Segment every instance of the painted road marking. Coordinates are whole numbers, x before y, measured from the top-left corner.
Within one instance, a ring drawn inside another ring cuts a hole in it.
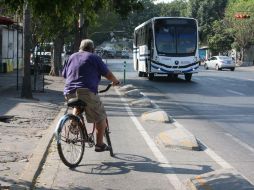
[[[160,151],[156,145],[135,116],[126,102],[127,102],[125,98],[121,96],[120,92],[119,91],[115,89],[117,93],[121,98],[121,100],[124,104],[129,116],[134,123],[140,133],[158,161],[162,163],[160,167],[172,167],[169,163],[167,159],[165,157]],[[219,165],[224,169],[235,169],[234,167],[230,165],[230,164],[217,154],[211,149],[202,142],[198,140],[202,145],[203,151]],[[174,170],[172,169],[169,174],[166,175],[170,182],[174,187],[177,190],[186,190],[186,189],[179,179],[175,173],[174,175]],[[201,184],[205,189],[209,190],[210,186],[200,177],[201,178],[196,178]],[[241,143],[243,146],[248,147],[249,150],[254,150],[253,148],[244,143],[239,140],[238,143]],[[245,95],[243,94],[235,91],[229,90],[228,91],[232,93],[236,93],[239,95]],[[181,128],[181,127],[185,129],[181,124],[177,123],[178,125],[177,127]],[[246,180],[250,182],[246,177],[241,174]],[[233,140],[237,140],[236,138]]]
[[[165,168],[174,168],[169,163],[165,156],[163,155],[152,139],[138,120],[134,115],[131,109],[126,102],[127,102],[125,98],[121,96],[120,92],[116,89],[115,89],[117,93],[121,98],[122,103],[123,102],[127,112],[129,116],[144,139],[150,149],[158,161],[159,162],[161,163],[160,166],[166,169],[164,170],[169,172],[166,176],[175,189],[176,190],[186,190],[185,186],[182,184],[180,180],[175,173],[173,169],[172,170],[168,170]]]
[[[232,135],[228,133],[225,133],[226,135],[230,137],[236,142],[240,145],[242,146],[253,153],[254,153],[254,148],[253,148],[247,144],[243,142],[237,138]]]
[[[202,148],[205,153],[209,156],[218,164],[223,168],[226,169],[232,169],[233,167],[227,162],[217,154],[211,149],[202,142],[199,140],[198,140],[202,145],[203,146]]]
[[[245,94],[235,91],[228,89],[226,91],[237,95],[244,96],[245,96]]]

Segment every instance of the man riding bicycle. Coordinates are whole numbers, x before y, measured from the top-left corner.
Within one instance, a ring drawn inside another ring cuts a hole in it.
[[[107,126],[106,119],[106,113],[103,105],[98,95],[98,86],[102,76],[109,80],[113,82],[113,86],[118,85],[119,81],[114,75],[108,68],[107,66],[98,55],[94,54],[94,44],[92,40],[88,39],[81,40],[80,48],[79,52],[72,54],[66,62],[63,69],[62,76],[66,79],[65,83],[64,92],[66,99],[77,97],[82,100],[86,103],[85,109],[85,113],[86,117],[88,123],[95,123],[96,129],[96,139],[95,152],[101,152],[109,149],[103,141],[104,131]],[[77,110],[77,108],[73,108],[73,114],[77,114],[80,110]]]

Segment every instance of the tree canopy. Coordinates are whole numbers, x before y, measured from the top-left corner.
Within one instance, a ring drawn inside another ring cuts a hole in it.
[[[231,49],[231,45],[233,42],[234,41],[231,32],[230,34],[230,30],[228,30],[223,20],[217,20],[212,23],[210,34],[208,36],[208,44],[213,54],[217,54],[229,51]]]
[[[141,5],[138,0],[128,0],[124,1],[112,0],[84,0],[80,1],[72,0],[65,1],[59,0],[2,0],[0,3],[1,7],[3,5],[14,14],[21,14],[24,6],[24,15],[23,19],[25,36],[24,61],[24,75],[21,93],[23,97],[31,98],[30,62],[28,58],[30,55],[31,43],[29,42],[33,39],[35,44],[44,40],[52,41],[54,45],[53,60],[50,74],[57,75],[62,63],[61,56],[65,37],[73,32],[74,36],[74,44],[79,44],[80,40],[86,36],[86,27],[93,21],[98,10],[102,7],[111,7],[122,16],[126,16],[129,11],[141,8]],[[31,34],[30,24],[30,15],[32,15],[32,27],[33,34]]]
[[[157,16],[186,16],[196,18],[199,24],[199,32],[201,45],[209,45],[213,52],[222,52],[228,50],[232,42],[237,47],[247,48],[254,42],[253,37],[254,25],[253,12],[254,4],[253,0],[175,0],[169,3],[164,3],[154,4],[152,0],[127,0],[123,1],[115,0],[85,0],[81,1],[71,0],[66,1],[56,0],[27,0],[30,4],[32,15],[32,24],[33,38],[35,42],[44,40],[53,41],[57,39],[59,44],[61,40],[76,42],[74,44],[76,51],[80,38],[88,36],[94,39],[99,43],[109,37],[109,31],[124,31],[119,36],[131,38],[134,28],[145,21]],[[6,4],[13,10],[22,10],[22,5],[25,0],[4,0],[0,2]],[[237,13],[241,14],[243,13],[251,15],[249,19],[237,19],[233,16]]]
[[[240,0],[236,1],[231,1],[228,6],[226,10],[226,14],[225,21],[227,25],[230,29],[236,43],[238,47],[247,48],[252,44],[254,43],[254,11],[253,13],[254,7],[254,1],[252,0]],[[250,18],[247,18],[239,19],[234,16],[237,14],[245,14],[250,15]]]
[[[192,17],[197,19],[199,23],[200,33],[200,40],[204,43],[202,44],[207,44],[208,42],[208,35],[210,34],[211,28],[213,21],[218,20],[220,20],[224,18],[224,14],[227,3],[227,0],[189,0],[188,5],[188,16]]]

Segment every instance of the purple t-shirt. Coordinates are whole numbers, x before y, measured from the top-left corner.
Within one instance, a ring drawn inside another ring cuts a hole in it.
[[[109,70],[100,57],[95,54],[89,52],[83,51],[84,52],[79,52],[72,54],[66,62],[63,69],[62,74],[62,76],[66,79],[65,84],[64,91],[64,95],[69,94],[75,93],[76,89],[81,88],[87,88],[92,92],[97,93],[98,91],[98,85],[101,79],[101,76],[105,76],[108,72]]]

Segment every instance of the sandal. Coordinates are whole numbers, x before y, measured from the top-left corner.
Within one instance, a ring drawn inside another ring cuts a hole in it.
[[[97,145],[96,143],[95,147],[95,151],[98,152],[108,151],[109,149],[109,148],[105,143],[101,145]]]

